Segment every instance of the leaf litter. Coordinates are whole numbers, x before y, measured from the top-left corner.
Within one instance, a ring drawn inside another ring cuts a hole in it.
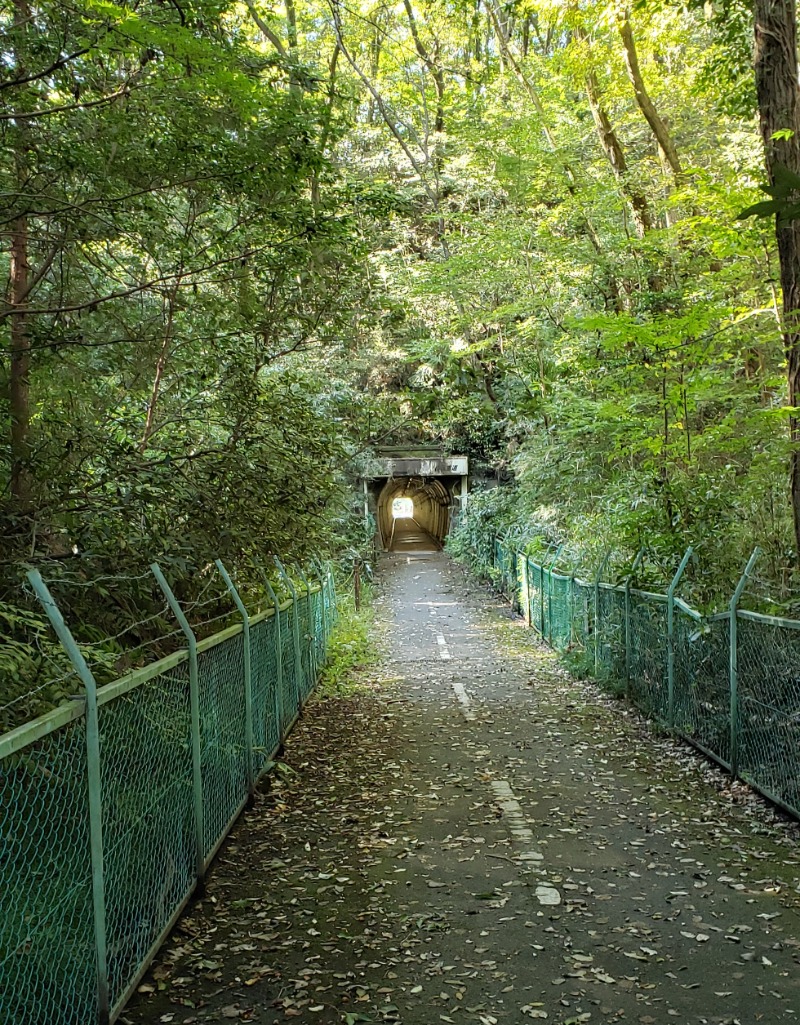
[[[186,1025],[221,1021],[428,1025],[437,1021],[497,1025],[540,1019],[565,1025],[624,1021],[721,1023],[793,1021],[800,1015],[797,829],[748,791],[657,732],[635,713],[588,684],[570,679],[494,597],[471,584],[442,555],[414,564],[385,559],[379,612],[387,649],[373,686],[343,697],[312,701],[289,741],[282,770],[263,782],[254,806],[241,819],[210,873],[205,894],[183,917],[121,1020],[131,1025],[161,1021]],[[534,839],[522,850],[489,786],[490,779],[507,780]],[[453,693],[453,680],[461,680],[478,714],[466,722]],[[446,633],[452,659],[439,660],[435,632]]]

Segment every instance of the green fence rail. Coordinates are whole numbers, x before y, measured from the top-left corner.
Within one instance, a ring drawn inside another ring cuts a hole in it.
[[[759,552],[754,551],[726,611],[706,616],[687,605],[676,593],[692,550],[687,551],[666,593],[652,593],[631,586],[642,555],[637,556],[624,582],[614,585],[601,580],[608,560],[602,560],[591,580],[581,578],[572,571],[555,571],[560,551],[554,549],[539,562],[517,551],[513,543],[496,537],[491,544],[483,545],[472,561],[474,570],[489,576],[550,646],[577,656],[594,676],[622,691],[643,712],[704,752],[734,776],[741,778],[785,810],[800,818],[800,621],[759,614],[738,607]]]
[[[270,609],[250,617],[222,563],[217,564],[242,622],[198,642],[159,567],[151,567],[187,640],[182,650],[99,688],[44,582],[35,571],[28,576],[83,684],[82,696],[0,737],[0,1022],[4,1025],[100,1025],[116,1018],[192,894],[202,887],[204,873],[261,776],[267,771],[315,685],[337,609],[330,568],[316,565],[314,582],[304,576],[300,594],[279,566],[292,598],[281,602],[265,579],[274,604]]]

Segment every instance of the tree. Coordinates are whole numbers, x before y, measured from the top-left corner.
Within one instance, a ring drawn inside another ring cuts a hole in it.
[[[755,0],[755,67],[760,126],[770,183],[775,186],[780,167],[795,175],[800,174],[800,92],[798,85],[796,6],[793,0]],[[795,412],[800,404],[800,221],[792,220],[787,223],[780,218],[775,222],[782,296],[782,332],[788,388],[789,430],[792,447],[790,458],[790,486],[795,539],[796,558],[800,561],[800,413]]]

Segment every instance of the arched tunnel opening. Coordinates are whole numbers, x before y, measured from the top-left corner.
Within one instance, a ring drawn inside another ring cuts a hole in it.
[[[453,499],[451,489],[458,479],[423,478],[410,476],[387,479],[377,497],[378,530],[385,549],[393,552],[441,550],[450,525],[450,510]]]

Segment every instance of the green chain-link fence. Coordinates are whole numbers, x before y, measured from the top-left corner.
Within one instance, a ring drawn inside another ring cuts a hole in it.
[[[260,777],[268,768],[314,687],[337,609],[330,569],[318,567],[317,582],[304,578],[299,595],[284,574],[293,598],[264,611],[201,641],[195,641],[186,622],[187,647],[98,689],[62,620],[59,634],[85,686],[80,697],[0,737],[0,1022],[4,1025],[100,1025],[117,1016],[194,890]],[[40,576],[30,577],[58,633],[60,614]]]
[[[800,622],[739,609],[741,595],[755,563],[756,551],[744,572],[727,611],[703,616],[674,594],[692,551],[687,552],[667,593],[652,593],[631,586],[638,559],[623,583],[615,585],[600,580],[607,561],[603,560],[593,581],[554,569],[560,552],[548,553],[538,561],[521,553],[510,541],[495,537],[476,552],[472,568],[491,579],[520,610],[528,622],[550,645],[580,661],[594,676],[624,692],[642,711],[678,734],[791,813],[800,817]]]

